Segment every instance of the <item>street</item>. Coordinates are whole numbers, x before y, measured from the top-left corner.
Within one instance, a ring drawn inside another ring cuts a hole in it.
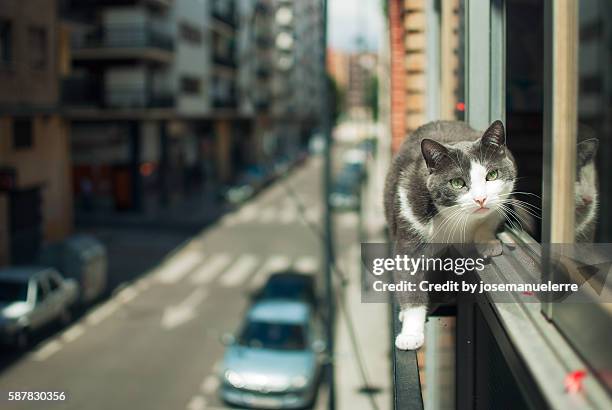
[[[8,391],[49,391],[66,392],[65,402],[4,402],[1,407],[11,409],[182,409],[223,408],[217,397],[219,363],[223,354],[222,335],[237,329],[251,292],[264,282],[269,273],[293,266],[297,270],[318,274],[321,240],[303,223],[302,216],[318,225],[322,214],[320,180],[322,162],[320,158],[312,158],[285,178],[277,181],[239,209],[226,215],[217,223],[199,234],[189,238],[160,261],[160,249],[181,239],[151,230],[117,236],[117,240],[128,238],[139,241],[140,252],[124,252],[123,259],[112,264],[131,267],[152,266],[145,273],[125,271],[129,282],[119,287],[110,299],[102,302],[71,325],[37,344],[30,351],[5,366],[0,377],[0,390],[5,399]],[[337,249],[340,254],[354,253],[359,242],[358,229],[359,225],[357,213],[343,213],[337,217],[336,237],[340,239]],[[290,186],[307,210],[304,216],[283,184]],[[120,249],[121,242],[112,242]],[[128,247],[135,243],[124,243]]]

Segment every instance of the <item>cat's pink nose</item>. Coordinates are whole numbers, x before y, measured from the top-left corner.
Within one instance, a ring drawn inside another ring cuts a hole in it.
[[[474,198],[474,201],[482,208],[484,208],[485,200],[486,202],[486,197],[483,197],[479,198]]]
[[[589,196],[586,196],[582,198],[584,205],[588,205],[592,203],[593,202],[593,198]]]

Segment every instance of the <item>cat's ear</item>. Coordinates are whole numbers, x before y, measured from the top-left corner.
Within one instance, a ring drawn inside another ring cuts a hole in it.
[[[504,125],[500,120],[495,120],[484,133],[481,139],[481,144],[488,147],[499,148],[505,146],[506,139]]]
[[[441,144],[433,140],[429,139],[423,139],[421,142],[421,150],[427,166],[430,171],[434,170],[439,163],[440,163],[442,159],[448,157],[448,149]]]
[[[581,164],[585,164],[591,161],[595,158],[599,144],[597,139],[592,138],[580,142],[577,146],[578,159]]]

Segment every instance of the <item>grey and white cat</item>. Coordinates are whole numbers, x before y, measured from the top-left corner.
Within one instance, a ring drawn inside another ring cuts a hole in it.
[[[463,122],[449,121],[439,121],[426,124],[409,135],[401,146],[388,172],[385,187],[385,212],[388,225],[397,253],[409,253],[415,246],[428,243],[468,243],[485,244],[484,253],[491,256],[501,253],[501,245],[494,235],[504,220],[514,187],[517,171],[514,159],[507,147],[504,127],[501,121],[494,121],[484,133],[476,131]],[[424,344],[424,326],[427,314],[428,296],[426,292],[398,293],[402,330],[395,340],[396,347],[403,350],[415,350]],[[428,272],[422,271],[408,279],[419,282]],[[396,273],[395,281],[406,279]]]
[[[595,164],[595,158],[598,146],[598,140],[594,138],[590,138],[591,133],[581,129],[579,135],[579,142],[577,146],[576,172],[575,189],[575,238],[576,242],[593,242],[594,240],[598,209],[598,177]]]

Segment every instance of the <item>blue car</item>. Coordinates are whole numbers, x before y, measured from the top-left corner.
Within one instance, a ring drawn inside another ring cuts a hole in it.
[[[322,362],[321,355],[325,348],[324,342],[319,339],[319,325],[310,305],[302,301],[284,300],[263,300],[254,304],[247,312],[245,323],[237,336],[225,339],[228,345],[223,360],[220,395],[226,403],[253,408],[278,409],[294,409],[311,407],[316,399]]]

